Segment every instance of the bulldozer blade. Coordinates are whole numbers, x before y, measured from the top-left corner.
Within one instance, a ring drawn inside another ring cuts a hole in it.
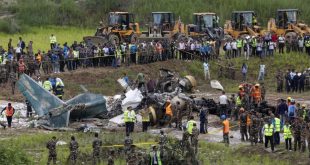
[[[107,38],[102,36],[87,36],[83,37],[83,39],[87,45],[97,45],[98,47],[99,43],[101,45],[105,44],[109,42]]]

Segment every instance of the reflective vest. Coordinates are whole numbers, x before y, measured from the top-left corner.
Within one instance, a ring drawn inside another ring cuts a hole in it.
[[[156,153],[157,163],[158,165],[162,165],[162,164],[160,156],[160,151],[157,151]],[[152,152],[150,152],[151,163],[153,163],[154,159],[153,161],[154,157],[154,151]]]
[[[257,46],[257,42],[255,37],[252,41],[252,46],[255,47]]]
[[[132,122],[136,122],[136,115],[134,110],[132,110],[130,115],[131,121]]]
[[[57,83],[59,84],[56,85],[55,94],[57,97],[62,97],[63,95],[63,87],[59,85],[61,84],[58,82]]]
[[[172,118],[173,115],[171,107],[171,103],[169,103],[169,104],[166,108],[165,114],[171,116]]]
[[[79,58],[79,51],[74,50],[73,53],[74,58],[77,58],[75,59]]]
[[[239,39],[237,41],[237,48],[241,48],[242,46],[242,41],[243,40]]]
[[[229,133],[229,121],[227,119],[223,121],[223,127],[224,125],[223,129],[223,133]]]
[[[3,61],[2,60],[2,55],[0,55],[0,65]]]
[[[284,125],[283,129],[285,130],[283,130],[284,132],[283,131],[284,139],[292,138],[292,135],[290,127],[292,127],[290,125],[288,126]]]
[[[57,36],[50,36],[50,43],[54,44],[55,43],[57,42],[56,37]]]
[[[52,85],[50,81],[49,80],[45,80],[47,81],[44,81],[43,86],[43,88],[49,91],[53,90],[52,89]]]
[[[303,119],[305,119],[307,113],[306,109],[303,109]]]
[[[236,104],[237,106],[241,106],[242,104],[242,102],[239,96],[237,96],[236,100]]]
[[[116,49],[116,58],[120,58],[122,54],[120,49]]]
[[[267,124],[265,124],[264,129],[264,135],[267,136],[272,136],[273,134],[273,129],[274,127],[271,123],[270,126]]]
[[[13,116],[14,113],[13,108],[13,107],[10,108],[6,107],[6,112],[5,110],[6,116],[10,117]]]
[[[142,112],[142,121],[145,122],[149,122],[150,121],[149,114],[148,112],[144,112],[143,114]]]
[[[308,41],[305,41],[305,47],[310,47],[310,40],[306,40]]]
[[[129,116],[129,110],[125,110],[124,113],[124,118],[123,118],[125,123],[128,122],[132,121],[131,120]]]
[[[189,120],[191,121],[188,121],[187,126],[187,130],[189,134],[192,134],[193,126],[194,122],[195,123],[197,122],[193,120]]]
[[[280,119],[279,118],[275,118],[275,130],[276,132],[280,132],[280,127],[281,127],[280,123]]]

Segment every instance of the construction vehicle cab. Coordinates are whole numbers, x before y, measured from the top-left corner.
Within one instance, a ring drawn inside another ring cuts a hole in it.
[[[268,30],[269,30],[277,34],[278,35],[283,35],[287,38],[291,38],[299,36],[305,36],[310,34],[310,29],[307,24],[303,23],[298,20],[299,10],[297,9],[278,9],[276,15],[276,19],[272,18],[269,20],[268,25]]]
[[[231,16],[231,20],[225,22],[224,28],[225,34],[231,35],[232,37],[237,38],[243,35],[247,35],[256,36],[260,35],[262,32],[260,28],[257,24],[257,17],[254,11],[233,11]]]
[[[182,24],[180,19],[179,18],[176,22],[174,13],[170,12],[152,12],[151,15],[151,22],[148,26],[148,30],[147,32],[143,32],[144,37],[140,37],[140,39],[144,40],[145,39],[165,40],[178,39],[176,38],[181,35],[178,34],[185,34],[185,27],[183,23]]]
[[[86,41],[86,43],[92,42],[92,44],[106,44],[104,43],[118,44],[121,42],[136,42],[138,37],[141,35],[139,24],[134,22],[134,14],[126,12],[110,12],[108,15],[108,24],[103,26],[103,22],[100,22],[100,26],[97,30],[95,34],[95,38],[94,36],[90,36],[84,37],[84,41]]]
[[[210,39],[218,39],[222,37],[223,31],[218,25],[219,25],[219,17],[214,13],[193,13],[193,24],[191,24],[187,25],[189,36],[194,37],[203,37],[207,36]]]

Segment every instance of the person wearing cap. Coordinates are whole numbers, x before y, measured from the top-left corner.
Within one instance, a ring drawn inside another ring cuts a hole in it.
[[[162,165],[162,161],[161,160],[162,156],[160,151],[159,151],[155,145],[152,145],[152,150],[150,151],[149,158],[150,162],[149,160],[149,165]]]
[[[131,107],[130,106],[125,110],[124,111],[123,116],[123,120],[125,124],[125,126],[126,128],[125,127],[126,134],[129,133],[130,133],[130,122],[131,120],[130,115]]]
[[[292,151],[290,150],[292,150],[292,133],[291,126],[288,121],[286,121],[284,126],[283,127],[283,134],[285,141],[286,146],[286,150]]]
[[[160,130],[160,133],[159,142],[161,152],[162,150],[167,143],[168,142],[167,135],[166,136],[163,130]]]
[[[141,161],[137,154],[136,150],[135,152],[136,145],[132,144],[130,147],[130,151],[127,155],[126,160],[127,165],[135,165],[140,164],[137,162]]]
[[[57,157],[57,153],[56,148],[57,140],[55,136],[53,136],[51,140],[47,142],[49,143],[46,144],[46,147],[49,151],[48,160],[47,165],[49,165],[52,160],[54,165],[55,163],[56,165]]]
[[[2,109],[1,114],[2,114],[4,110],[5,112],[5,114],[7,119],[8,127],[11,128],[12,119],[15,112],[15,110],[12,106],[11,103],[8,103],[8,107],[7,105],[6,107]],[[4,125],[3,127],[5,128]]]
[[[132,146],[133,142],[132,138],[131,138],[129,133],[126,133],[126,136],[124,140],[124,148],[125,154],[128,154],[129,153],[131,149],[131,144]]]
[[[272,153],[274,150],[274,141],[273,137],[274,133],[274,124],[273,126],[271,119],[270,121],[269,119],[268,124],[265,124],[263,130],[264,128],[265,142],[265,148],[268,148],[268,143],[270,142]]]
[[[99,134],[96,132],[94,136],[95,136],[95,137],[92,143],[93,153],[93,164],[97,164],[98,163],[100,164],[101,159],[100,158],[100,152],[102,144],[102,140],[99,138]]]
[[[223,126],[223,142],[226,143],[227,147],[229,144],[229,128],[230,130],[229,122],[226,116],[227,115],[221,115],[221,118]]]
[[[306,104],[302,104],[301,109],[298,110],[298,117],[300,117],[304,120],[305,120],[307,115],[308,111],[306,108]]]
[[[107,165],[114,165],[114,154],[115,152],[112,148],[109,152],[108,161]]]

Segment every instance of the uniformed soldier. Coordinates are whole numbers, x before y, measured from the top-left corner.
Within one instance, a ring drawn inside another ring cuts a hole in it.
[[[78,152],[79,145],[77,141],[76,141],[74,136],[71,136],[71,140],[69,148],[70,150],[70,160],[71,164],[76,164],[77,160]]]
[[[131,147],[131,152],[128,153],[127,156],[126,160],[127,164],[128,165],[137,165],[139,161],[140,161],[138,156],[135,150],[135,148],[136,146],[132,144]]]
[[[250,132],[250,137],[251,145],[255,144],[256,145],[257,145],[258,139],[258,135],[259,121],[255,114],[254,113],[256,112],[252,111],[251,114],[251,122],[252,120],[250,127],[251,127]]]
[[[196,125],[196,122],[195,124],[194,122],[193,127],[191,138],[191,144],[194,149],[195,154],[197,155],[198,151],[198,141],[199,131]]]
[[[190,146],[189,140],[190,136],[190,135],[188,131],[185,131],[183,132],[182,141],[181,140],[183,148],[183,154],[185,152],[186,148],[189,148]]]
[[[295,118],[295,119],[292,125],[292,130],[294,138],[294,151],[296,151],[297,149],[297,144],[298,146],[298,150],[300,150],[301,148],[301,132],[302,126],[301,128],[300,122],[298,118]]]
[[[310,144],[309,146],[310,142],[310,122],[308,122],[307,125],[307,141],[308,145],[309,157],[310,159]]]
[[[108,165],[114,165],[114,150],[110,150],[108,158]]]
[[[277,92],[282,92],[283,90],[283,86],[284,78],[282,73],[279,69],[276,75],[277,85]]]
[[[133,143],[132,137],[131,139],[129,132],[128,134],[127,132],[124,142],[124,150],[125,154],[126,154],[130,153],[131,147]]]
[[[263,136],[262,129],[264,124],[264,120],[261,113],[257,112],[256,111],[257,116],[256,114],[258,122],[258,129],[259,143],[263,143]]]
[[[47,165],[49,165],[52,160],[54,165],[55,163],[56,165],[57,158],[56,145],[57,141],[55,136],[53,136],[51,140],[47,143],[46,147],[49,151],[48,160]]]
[[[99,136],[98,133],[95,133],[95,139],[94,139],[92,144],[93,152],[93,164],[96,165],[98,162],[100,165],[100,150],[102,145],[102,141],[97,137]]]
[[[241,136],[241,141],[244,141],[246,139],[246,141],[248,141],[247,126],[247,115],[244,110],[244,108],[240,108],[240,111],[239,124]],[[244,138],[245,136],[245,139]]]
[[[301,146],[301,150],[299,151],[304,152],[305,152],[306,148],[307,133],[308,131],[307,124],[303,119],[301,116],[299,119],[300,120],[301,132],[300,138]]]
[[[166,135],[165,135],[163,130],[160,130],[160,136],[159,143],[160,149],[165,148],[163,147],[167,144],[168,140]]]

